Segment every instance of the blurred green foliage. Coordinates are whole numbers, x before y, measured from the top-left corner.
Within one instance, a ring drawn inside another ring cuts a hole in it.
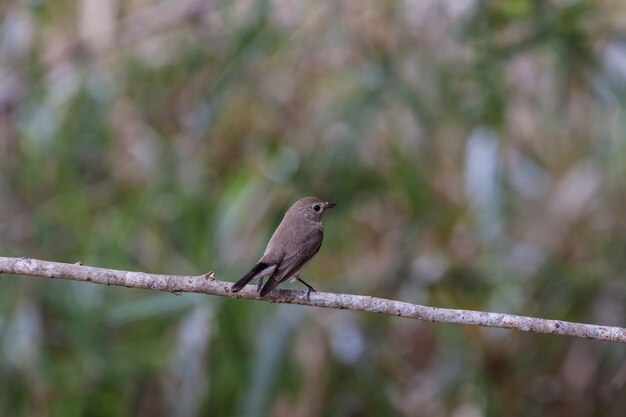
[[[219,278],[235,280],[260,256],[267,240],[292,200],[314,194],[340,204],[326,219],[324,248],[303,274],[319,290],[374,295],[444,307],[489,310],[611,325],[625,325],[626,177],[626,8],[620,1],[339,1],[335,2],[257,1],[82,0],[61,2],[7,1],[0,6],[0,254],[161,273],[196,274],[214,270]],[[0,416],[196,416],[200,415],[291,416],[622,416],[626,405],[626,363],[621,345],[480,328],[430,324],[370,315],[135,290],[29,278],[2,277],[0,291]]]

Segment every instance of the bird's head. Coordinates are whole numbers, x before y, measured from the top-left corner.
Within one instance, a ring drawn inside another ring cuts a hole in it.
[[[324,201],[316,197],[306,197],[297,201],[291,206],[287,212],[287,214],[301,216],[311,220],[319,222],[326,211],[336,206],[336,203],[332,203]]]

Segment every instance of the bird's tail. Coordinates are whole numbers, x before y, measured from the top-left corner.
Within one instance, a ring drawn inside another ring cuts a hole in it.
[[[271,265],[263,262],[259,262],[254,265],[248,273],[247,273],[231,286],[231,292],[237,292],[244,288],[251,280],[259,276],[262,272],[271,267]]]
[[[281,283],[286,280],[285,276],[287,271],[278,269],[275,273],[270,276],[267,282],[263,287],[259,293],[261,297],[265,297],[268,294]]]
[[[272,276],[268,281],[263,287],[260,292],[260,297],[264,297],[268,294],[276,287],[280,284],[279,280],[272,279]]]

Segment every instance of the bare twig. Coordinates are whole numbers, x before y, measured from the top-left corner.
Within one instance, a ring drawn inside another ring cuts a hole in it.
[[[0,273],[75,280],[93,283],[172,292],[178,294],[186,292],[262,301],[371,312],[433,322],[463,324],[512,329],[529,332],[544,333],[616,342],[626,344],[626,328],[603,326],[498,313],[430,307],[368,296],[315,292],[307,299],[307,291],[277,290],[261,299],[256,292],[254,284],[248,286],[236,294],[230,291],[231,282],[215,280],[213,272],[198,276],[162,275],[91,267],[82,265],[53,262],[33,259],[0,257]]]

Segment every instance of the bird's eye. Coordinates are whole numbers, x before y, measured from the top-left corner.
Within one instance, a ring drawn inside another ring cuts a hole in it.
[[[321,208],[322,207],[318,204],[315,204],[312,206],[313,210],[316,210],[314,211],[319,212]]]

